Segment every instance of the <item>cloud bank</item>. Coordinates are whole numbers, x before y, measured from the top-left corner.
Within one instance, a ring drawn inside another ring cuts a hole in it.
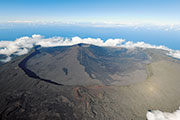
[[[35,34],[30,37],[27,37],[27,36],[19,38],[14,41],[0,41],[0,54],[6,55],[7,56],[6,59],[1,60],[1,62],[7,62],[11,60],[11,55],[23,55],[28,53],[33,47],[37,45],[41,45],[43,47],[65,46],[74,45],[74,44],[83,43],[92,44],[100,46],[107,46],[120,47],[124,47],[130,49],[135,48],[137,47],[146,49],[147,48],[159,49],[168,51],[167,55],[180,59],[180,51],[178,50],[175,51],[164,46],[157,46],[149,44],[142,42],[132,43],[134,42],[128,41],[127,42],[123,39],[109,39],[105,41],[99,38],[93,39],[95,38],[88,38],[72,37],[71,39],[62,37],[58,37],[44,38],[44,37],[40,35]]]
[[[58,21],[60,20],[53,21],[35,20],[13,20],[11,21],[3,22],[4,25],[5,23],[7,27],[7,24],[14,25],[19,24],[36,25],[56,25],[76,26],[93,27],[110,28],[130,27],[137,29],[142,28],[149,29],[147,30],[156,29],[166,31],[180,31],[180,24],[178,23],[174,24],[164,23],[157,23],[137,21],[92,21],[86,22],[80,21],[82,22],[76,21]],[[1,21],[0,24],[2,23]]]
[[[153,111],[149,112],[148,111],[146,115],[147,119],[148,120],[180,120],[180,108],[179,106],[179,110],[176,111],[172,113],[164,112],[162,112],[158,110]]]

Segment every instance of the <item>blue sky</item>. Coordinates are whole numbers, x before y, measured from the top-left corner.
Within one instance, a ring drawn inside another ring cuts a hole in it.
[[[67,22],[103,22],[124,23],[141,23],[164,24],[180,24],[180,1],[178,0],[0,0],[0,22],[17,21],[41,21],[52,22],[56,21]]]

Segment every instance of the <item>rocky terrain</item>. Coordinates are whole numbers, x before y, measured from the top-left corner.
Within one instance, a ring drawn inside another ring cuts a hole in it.
[[[144,49],[140,48],[130,49],[115,47],[102,47],[86,44],[76,44],[78,45],[44,48],[39,46],[34,48],[29,54],[15,58],[10,62],[0,66],[0,119],[5,120],[35,120],[33,119],[42,120],[105,120],[146,120],[146,111],[153,109],[172,112],[178,108],[180,104],[180,73],[180,61],[166,55],[166,51],[154,49]]]

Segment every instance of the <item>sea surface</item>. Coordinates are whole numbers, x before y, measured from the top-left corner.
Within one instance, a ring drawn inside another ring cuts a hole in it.
[[[109,27],[93,27],[75,26],[57,25],[59,26],[51,25],[21,25],[9,26],[9,24],[7,28],[4,24],[4,27],[0,26],[0,41],[4,40],[7,41],[12,41],[18,38],[25,36],[29,36],[29,37],[34,34],[39,34],[44,36],[47,38],[57,36],[66,37],[70,38],[76,36],[83,38],[91,37],[92,38],[100,38],[104,40],[111,38],[119,38],[126,39],[126,41],[132,41],[134,42],[143,41],[143,42],[155,45],[163,45],[175,50],[180,50],[180,31],[171,30],[167,31],[162,29],[151,29],[140,27],[142,28],[126,27],[113,28]]]

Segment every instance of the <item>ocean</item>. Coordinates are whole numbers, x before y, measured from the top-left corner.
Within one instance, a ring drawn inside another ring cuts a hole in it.
[[[167,31],[166,31],[162,29],[149,29],[141,27],[142,28],[126,27],[118,27],[114,28],[110,27],[95,27],[75,26],[71,26],[63,25],[59,26],[51,25],[30,25],[26,26],[22,25],[15,25],[17,26],[0,27],[0,41],[12,41],[18,38],[25,36],[31,36],[34,34],[39,34],[45,36],[45,38],[57,36],[66,37],[70,38],[76,36],[83,38],[91,37],[92,38],[100,38],[104,40],[106,40],[110,38],[121,38],[126,40],[127,41],[132,41],[134,42],[143,41],[143,42],[155,45],[163,45],[175,50],[180,50],[180,31],[171,30]]]

